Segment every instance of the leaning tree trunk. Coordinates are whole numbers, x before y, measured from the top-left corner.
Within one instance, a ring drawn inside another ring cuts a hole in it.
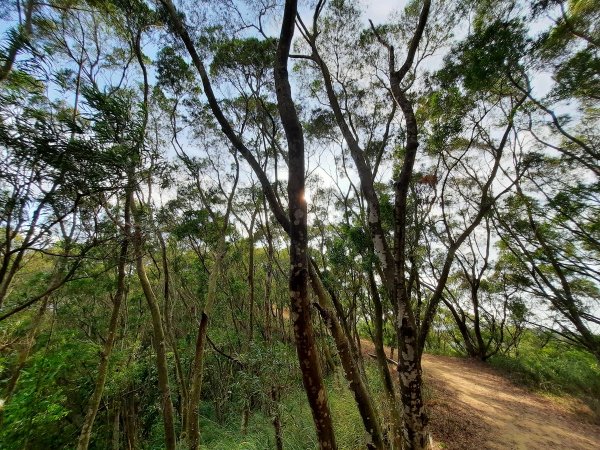
[[[388,407],[392,418],[392,436],[388,439],[395,449],[399,450],[402,449],[402,416],[397,403],[396,393],[390,372],[388,360],[384,349],[383,326],[383,309],[381,300],[375,280],[373,271],[371,268],[368,272],[369,282],[372,294],[374,309],[374,315],[373,319],[375,331],[374,336],[374,343],[376,356],[388,403]]]
[[[468,329],[465,317],[461,317],[456,309],[449,300],[442,298],[443,302],[450,311],[454,319],[458,329],[463,339],[463,340],[467,354],[472,358],[476,358],[478,355],[478,351],[472,341],[472,338]]]
[[[109,325],[108,334],[100,357],[100,361],[97,374],[94,391],[89,401],[88,407],[77,445],[77,450],[87,450],[91,437],[94,422],[102,397],[107,376],[110,357],[114,346],[122,301],[125,294],[126,286],[126,271],[127,255],[129,243],[130,224],[129,211],[129,196],[125,203],[125,234],[121,246],[118,264],[117,290],[113,302],[113,306]]]
[[[35,315],[24,346],[19,353],[17,366],[8,382],[5,393],[5,403],[9,402],[16,388],[22,372],[26,364],[30,354],[36,342],[37,337],[40,331],[51,294],[50,292],[43,296],[41,305],[36,315]],[[57,262],[55,270],[50,282],[50,286],[54,286],[58,284],[63,277],[66,267],[68,257],[63,257]],[[2,424],[2,412],[0,409],[0,427]],[[65,248],[67,256],[69,254],[69,250]]]
[[[195,450],[199,448],[200,437],[198,419],[199,421],[198,411],[201,395],[204,361],[204,350],[206,343],[209,318],[216,299],[217,287],[217,282],[220,274],[225,253],[225,244],[224,232],[215,255],[215,262],[212,270],[209,276],[208,289],[205,304],[202,312],[197,336],[194,359],[193,360],[187,412],[186,434],[189,442],[189,448]]]
[[[34,346],[44,317],[48,302],[49,296],[46,296],[43,301],[34,319],[23,349],[20,351],[18,358],[18,363],[16,368],[8,382],[4,398],[5,404],[9,402],[16,389],[17,384],[21,374],[27,362],[30,353]],[[2,415],[0,410],[0,426],[2,419]]]
[[[351,339],[344,331],[340,323],[337,319],[335,309],[312,262],[309,265],[309,272],[313,290],[317,297],[318,302],[317,307],[334,340],[345,376],[354,395],[355,400],[365,428],[371,437],[371,445],[378,449],[386,447],[380,419],[358,365],[353,356]]]
[[[134,243],[136,266],[137,273],[142,289],[150,310],[153,330],[153,343],[156,354],[159,387],[161,394],[161,405],[163,409],[163,418],[165,433],[165,446],[167,450],[175,450],[176,446],[176,439],[174,425],[174,410],[172,402],[168,376],[168,365],[166,353],[165,335],[163,330],[161,314],[157,299],[147,276],[143,260],[143,239],[139,217],[136,217],[134,239]]]
[[[181,398],[179,411],[182,422],[185,424],[187,419],[187,401],[188,395],[186,382],[183,371],[179,352],[172,325],[172,310],[170,272],[167,256],[167,246],[160,230],[157,228],[156,233],[160,246],[162,259],[163,275],[163,294],[164,300],[163,311],[165,328],[164,330],[174,356],[175,364],[175,373],[178,384],[180,397]],[[182,431],[185,432],[184,426]]]

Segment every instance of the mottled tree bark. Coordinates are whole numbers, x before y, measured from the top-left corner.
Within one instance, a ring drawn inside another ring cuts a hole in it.
[[[316,305],[335,342],[339,357],[343,367],[345,376],[354,395],[355,400],[365,428],[371,437],[371,444],[376,448],[385,448],[385,441],[381,427],[381,421],[355,359],[351,347],[351,342],[335,316],[335,310],[312,262],[309,266],[311,284],[319,303]]]
[[[193,62],[199,73],[211,109],[225,134],[236,149],[250,165],[260,182],[267,201],[276,219],[289,236],[291,232],[291,223],[296,218],[287,216],[264,170],[250,151],[236,134],[231,125],[225,117],[214,94],[206,70],[193,42],[179,16],[171,0],[161,0],[167,11],[175,32],[182,40],[191,57]],[[345,359],[348,365],[343,367],[347,376],[354,380],[350,387],[354,390],[362,387],[366,389],[354,393],[356,399],[364,402],[358,409],[364,412],[370,410],[374,412],[374,408],[368,406],[371,401],[354,359],[350,357]],[[346,354],[351,345],[341,329],[338,319],[334,313],[329,315],[328,322],[341,331],[334,335],[339,354]],[[369,424],[377,422],[376,416],[367,414],[363,419],[366,430],[376,430],[380,426],[374,427]],[[315,272],[311,277],[312,283],[322,283]],[[319,296],[319,302],[326,301],[327,295],[323,289],[323,296]],[[280,321],[284,321],[280,313]],[[349,372],[349,368],[354,368]]]
[[[430,440],[427,428],[428,419],[425,410],[422,395],[422,378],[421,355],[418,351],[417,335],[415,327],[404,325],[400,327],[402,334],[399,338],[399,348],[398,371],[400,382],[400,388],[404,417],[404,448],[417,450],[430,448]],[[407,323],[405,317],[403,324]]]
[[[274,71],[278,108],[287,139],[289,168],[288,189],[290,231],[290,274],[289,278],[290,304],[295,341],[303,382],[315,424],[318,442],[321,449],[333,449],[337,448],[325,387],[315,343],[308,296],[307,217],[307,207],[304,195],[305,185],[305,160],[303,131],[292,99],[287,68],[290,48],[295,28],[295,19],[297,12],[297,0],[286,0],[279,42],[277,48]]]
[[[406,276],[406,205],[409,185],[418,146],[417,125],[412,106],[408,100],[405,93],[399,88],[399,81],[395,83],[392,77],[392,91],[405,116],[407,133],[404,163],[399,179],[395,184],[395,294],[397,305],[397,328],[399,355],[398,360],[398,369],[401,395],[404,417],[404,448],[414,450],[426,449],[430,447],[427,425],[428,420],[425,411],[422,396],[422,383],[421,354],[419,346],[417,326],[410,303],[410,294],[407,289]]]

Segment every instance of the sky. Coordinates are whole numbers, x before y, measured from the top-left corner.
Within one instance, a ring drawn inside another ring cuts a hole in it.
[[[363,5],[366,11],[365,16],[376,24],[378,24],[386,21],[391,12],[402,8],[406,5],[407,1],[389,0],[374,0],[370,1],[366,0],[360,0],[361,5]]]
[[[370,18],[376,25],[387,21],[392,13],[400,10],[406,5],[407,1],[391,0],[375,0],[371,1],[363,0],[359,0],[365,11],[364,16],[365,25]],[[547,92],[548,88],[551,84],[550,74],[546,73],[538,73],[534,83],[535,89],[534,93],[538,98]],[[0,20],[0,41],[3,45],[6,31],[14,25],[15,21],[4,20]],[[330,152],[325,152],[320,162],[330,173],[335,170],[332,158],[326,155]],[[531,33],[535,34],[548,25],[548,21],[542,21],[531,23],[530,28]],[[157,44],[153,42],[148,42],[144,48],[145,53],[152,58],[155,56],[157,49]],[[330,185],[334,185],[327,176],[323,176],[323,183]],[[282,168],[279,173],[281,179],[286,179],[285,170]],[[316,158],[309,162],[309,170],[313,168],[316,162]],[[306,8],[303,16],[310,16],[311,12]],[[307,192],[307,200],[310,201],[311,192]],[[274,20],[273,26],[275,34],[277,25]],[[247,166],[242,170],[246,172]],[[567,109],[565,112],[572,112]],[[0,0],[3,4],[5,0]],[[436,58],[439,63],[440,58]],[[429,62],[430,65],[435,63]]]

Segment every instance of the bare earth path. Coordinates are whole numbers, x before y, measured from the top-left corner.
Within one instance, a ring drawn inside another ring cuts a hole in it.
[[[435,446],[439,449],[460,450],[600,450],[600,425],[594,423],[594,418],[588,407],[578,400],[570,398],[551,398],[535,394],[515,385],[487,364],[463,358],[425,355],[423,359],[426,404]],[[362,350],[365,355],[374,353],[373,343],[361,339]]]
[[[429,387],[428,398],[428,407],[434,439],[441,449],[492,449],[496,450],[527,449],[600,449],[600,426],[592,423],[584,405],[574,399],[561,401],[534,394],[516,386],[486,364],[461,358],[425,355],[423,365],[425,381]]]

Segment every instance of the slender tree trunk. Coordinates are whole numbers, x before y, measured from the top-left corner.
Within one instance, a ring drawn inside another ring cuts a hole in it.
[[[196,341],[194,359],[192,365],[191,379],[187,410],[187,421],[185,425],[186,431],[186,437],[188,441],[190,449],[198,449],[200,440],[199,421],[198,409],[201,396],[201,390],[203,374],[204,360],[204,349],[206,344],[206,340],[209,317],[203,310],[201,317]]]
[[[278,404],[280,399],[279,389],[276,387],[272,387],[271,392],[271,398],[273,405],[273,417],[272,421],[274,429],[275,434],[276,450],[283,450],[283,436],[281,420]]]
[[[5,397],[5,404],[10,400],[16,389],[17,384],[23,369],[24,368],[30,353],[34,345],[48,304],[49,296],[46,296],[43,301],[34,319],[24,347],[19,354],[17,367],[9,380],[6,390]]]
[[[250,406],[248,401],[247,400],[243,408],[242,413],[240,429],[241,434],[245,436],[247,433],[248,424],[249,420],[250,412]]]
[[[268,342],[271,337],[272,306],[271,297],[273,274],[272,262],[273,254],[273,248],[270,233],[267,234],[268,242],[268,251],[267,258],[268,258],[266,271],[265,284],[264,311],[264,318],[265,338]]]
[[[365,428],[371,437],[371,443],[376,449],[385,448],[385,444],[380,419],[358,365],[353,356],[350,337],[345,333],[336,317],[334,308],[312,262],[309,265],[309,271],[312,287],[318,299],[317,307],[334,340],[343,369],[345,377],[349,383]]]
[[[473,358],[477,357],[477,351],[474,345],[465,320],[463,320],[454,306],[447,300],[443,298],[442,300],[450,311],[454,318],[458,329],[462,336],[466,351],[469,356]]]
[[[151,314],[153,333],[153,343],[156,354],[159,387],[161,394],[161,404],[163,411],[163,418],[165,433],[165,446],[167,450],[175,450],[176,444],[176,440],[174,424],[174,412],[169,383],[168,374],[168,363],[166,353],[165,336],[162,323],[160,308],[154,292],[147,276],[143,260],[143,239],[139,217],[135,217],[136,220],[135,227],[134,239],[133,239],[135,252],[136,268],[138,277]],[[136,212],[132,205],[135,216]]]
[[[268,220],[268,211],[265,200],[264,204],[265,218],[264,230],[267,241],[267,261],[265,282],[264,323],[265,330],[264,334],[267,345],[270,345],[272,340],[271,323],[272,312],[271,295],[273,276],[273,260],[274,256],[273,241]],[[271,401],[270,410],[272,417],[272,423],[274,430],[275,443],[277,450],[283,450],[283,436],[282,427],[279,404],[280,396],[280,390],[277,384],[273,384],[270,391]]]
[[[297,8],[297,0],[286,0],[283,17],[279,42],[277,48],[274,71],[278,108],[287,139],[289,167],[288,188],[290,232],[290,274],[289,278],[290,304],[295,341],[304,386],[311,409],[320,449],[337,449],[327,395],[315,343],[308,296],[308,265],[307,248],[308,244],[307,227],[307,205],[304,197],[305,185],[305,159],[303,131],[292,98],[288,75],[288,58],[295,27]]]
[[[114,412],[113,422],[112,437],[112,450],[120,450],[120,405],[117,405]]]
[[[117,272],[117,287],[114,299],[107,337],[101,355],[95,384],[94,391],[89,401],[88,407],[77,445],[77,450],[87,450],[90,442],[94,422],[101,401],[108,372],[109,362],[116,336],[121,306],[126,289],[126,272],[127,258],[130,236],[130,209],[131,193],[127,191],[124,207],[124,233],[120,249]]]
[[[256,208],[252,216],[249,228],[249,250],[248,276],[249,292],[249,342],[252,342],[254,334],[254,314],[255,302],[254,263],[254,227],[257,211]]]
[[[135,400],[133,396],[129,395],[126,399],[123,417],[124,429],[125,437],[127,442],[127,446],[128,450],[133,450],[137,448],[137,439],[138,433],[136,407]]]
[[[163,273],[163,294],[164,300],[163,311],[165,327],[165,333],[175,359],[175,372],[179,389],[180,399],[179,412],[181,417],[182,423],[186,424],[187,410],[187,400],[188,396],[186,380],[184,376],[178,346],[174,334],[172,323],[172,303],[170,282],[171,278],[167,256],[167,245],[159,229],[156,233],[161,249]],[[182,432],[185,432],[185,427],[183,427]]]
[[[124,277],[122,282],[119,274],[119,287],[114,299],[107,338],[101,354],[94,391],[90,399],[87,411],[77,445],[77,450],[85,450],[88,448],[96,415],[101,401],[108,372],[108,368],[113,347],[116,336],[120,310],[124,287]],[[121,288],[121,283],[123,286],[123,291]],[[120,266],[118,271],[121,272]]]
[[[471,292],[471,300],[473,305],[474,311],[474,321],[473,325],[477,343],[477,350],[476,357],[483,361],[486,359],[486,345],[481,332],[481,326],[479,306],[479,298],[478,294],[479,280],[473,280],[473,284]]]
[[[180,389],[180,406],[179,410],[182,424],[186,424],[187,420],[188,394],[186,381],[183,370],[178,350],[177,349],[177,344],[174,338],[170,337],[171,343],[171,348],[172,348],[175,360],[175,369],[176,375]],[[185,425],[182,428],[181,432],[185,434]]]
[[[247,277],[249,289],[249,316],[248,339],[245,347],[249,348],[254,338],[255,306],[255,248],[254,228],[256,219],[259,209],[255,207],[251,217],[250,225],[246,228],[248,235],[248,273]],[[250,416],[251,405],[253,402],[253,392],[247,392],[243,395],[247,397],[244,403],[241,422],[241,432],[244,436],[247,432],[248,423]]]
[[[375,331],[374,338],[375,351],[380,372],[388,402],[388,407],[390,411],[392,419],[392,435],[389,440],[394,449],[400,450],[402,447],[402,414],[398,407],[396,394],[387,359],[384,348],[383,327],[383,311],[381,299],[376,284],[373,271],[369,270],[368,275],[374,306],[374,315],[373,319]]]
[[[195,450],[199,448],[199,443],[200,439],[198,418],[198,409],[200,401],[204,362],[204,349],[206,345],[208,324],[211,312],[216,299],[217,289],[217,284],[222,268],[226,243],[223,234],[215,254],[215,262],[209,277],[209,281],[208,290],[204,307],[201,316],[199,328],[197,336],[194,358],[192,368],[187,411],[187,437],[190,449]]]
[[[269,224],[268,208],[266,203],[266,199],[263,199],[263,205],[265,217],[264,229],[264,233],[267,240],[267,257],[265,281],[264,321],[265,337],[268,342],[271,338],[272,319],[273,315],[272,302],[273,270],[274,255],[273,238],[271,232],[271,228]]]
[[[321,345],[323,360],[323,367],[325,367],[325,374],[332,373],[335,369],[336,366],[335,361],[331,352],[328,344],[325,338],[326,333],[323,327],[323,320],[321,320],[319,324],[319,334]]]

